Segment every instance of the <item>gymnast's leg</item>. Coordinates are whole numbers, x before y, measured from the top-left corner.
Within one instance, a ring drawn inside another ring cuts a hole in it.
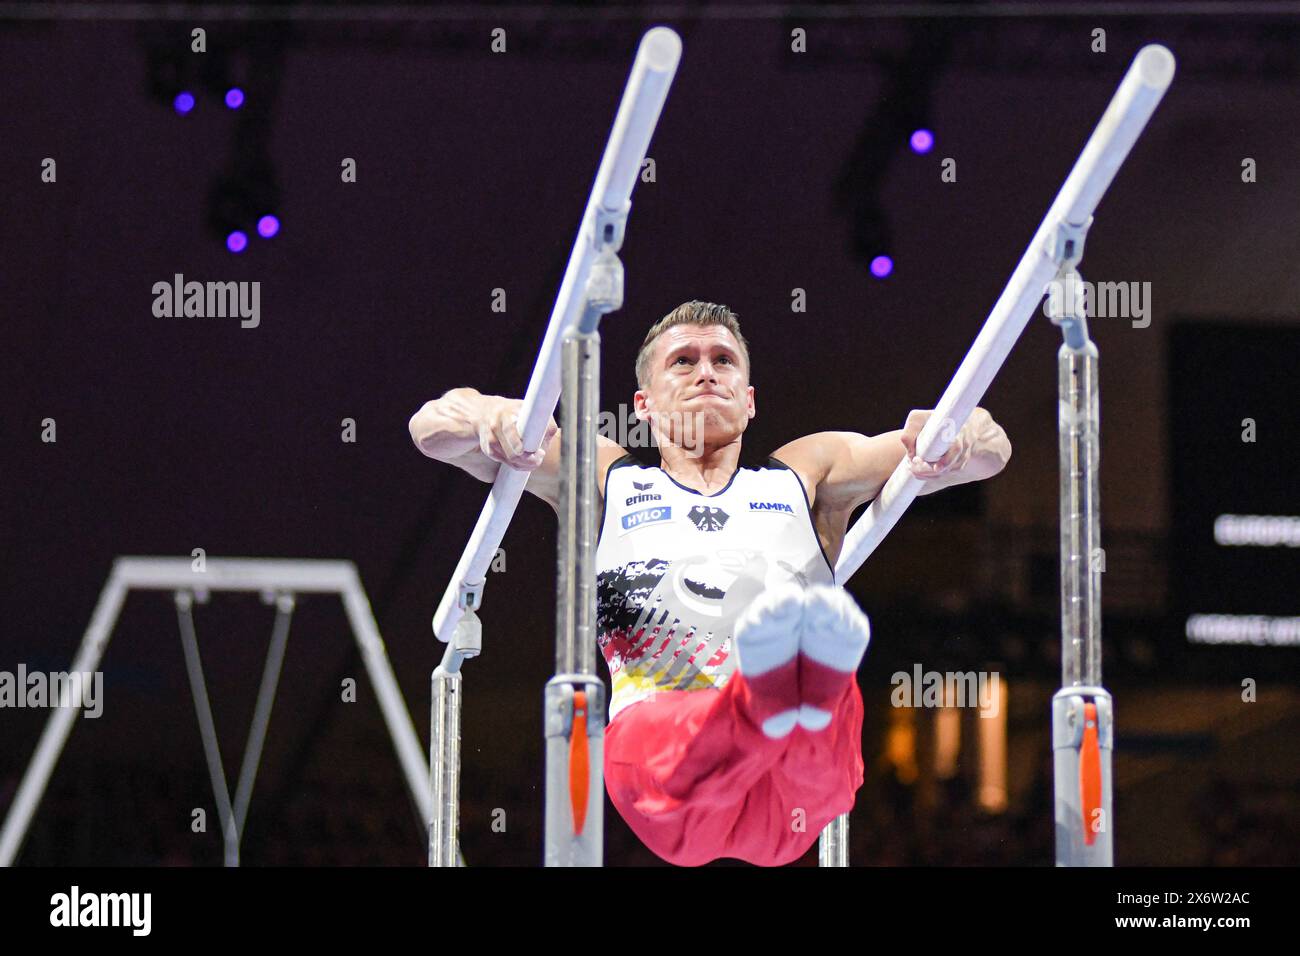
[[[861,754],[862,701],[854,676],[869,637],[866,619],[841,589],[821,586],[806,590],[792,586],[773,589],[754,602],[736,624],[737,671],[722,689],[661,692],[621,713],[606,731],[605,772],[611,800],[637,835],[662,858],[680,865],[697,865],[726,855],[767,866],[788,862],[804,853],[828,821],[852,808],[853,796],[864,778]],[[800,680],[806,676],[811,694],[801,694]]]

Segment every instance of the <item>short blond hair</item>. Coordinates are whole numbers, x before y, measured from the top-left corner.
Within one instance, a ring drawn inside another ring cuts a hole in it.
[[[649,368],[655,341],[666,330],[675,326],[686,325],[708,326],[719,325],[730,331],[737,340],[747,375],[750,369],[750,360],[746,341],[740,329],[739,317],[724,305],[696,300],[692,300],[677,307],[651,327],[637,355],[635,370],[638,387],[645,388],[649,375]]]

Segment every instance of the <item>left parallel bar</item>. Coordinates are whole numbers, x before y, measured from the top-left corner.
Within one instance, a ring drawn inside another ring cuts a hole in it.
[[[525,451],[536,451],[558,402],[560,390],[560,347],[565,331],[575,327],[583,312],[588,277],[598,250],[612,239],[603,230],[621,230],[630,204],[630,197],[680,59],[681,41],[676,32],[666,27],[654,27],[643,36],[587,204],[521,409],[519,425]],[[469,540],[433,618],[433,631],[448,646],[442,665],[454,673],[464,656],[452,641],[456,627],[467,610],[478,610],[488,567],[513,516],[528,477],[527,471],[501,466]]]

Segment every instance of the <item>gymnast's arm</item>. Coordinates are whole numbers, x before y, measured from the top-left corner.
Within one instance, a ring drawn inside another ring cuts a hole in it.
[[[942,457],[935,463],[917,461],[911,472],[925,482],[919,494],[927,494],[955,485],[993,477],[1004,469],[1011,456],[1011,445],[1004,429],[995,421],[987,410],[977,406],[972,411],[965,424]],[[916,455],[916,441],[932,410],[912,410],[899,437],[909,457]]]
[[[816,511],[823,513],[846,513],[875,498],[903,458],[915,456],[915,441],[931,412],[924,410],[911,411],[904,428],[870,436],[853,432],[822,432],[796,439],[772,454],[799,472],[811,487],[808,494]],[[977,407],[940,461],[912,466],[912,474],[926,482],[918,494],[927,494],[957,484],[991,477],[1002,470],[1011,456],[1011,447],[1005,432],[984,409]]]
[[[530,455],[525,454],[517,423],[523,404],[522,400],[481,394],[475,388],[454,388],[439,398],[425,403],[411,418],[408,426],[412,439],[425,456],[454,465],[487,484],[493,482],[501,464],[531,472],[524,489],[548,503],[558,514],[561,432],[551,418],[539,448]],[[623,447],[603,436],[598,436],[598,461],[597,494],[603,494],[604,476],[610,464],[625,453]]]

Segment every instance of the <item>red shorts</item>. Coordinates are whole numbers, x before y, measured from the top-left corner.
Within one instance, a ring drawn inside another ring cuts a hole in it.
[[[763,734],[749,709],[750,689],[739,671],[720,690],[662,691],[623,710],[606,729],[604,741],[604,775],[611,801],[636,835],[659,857],[679,866],[696,866],[724,856],[762,865],[783,865],[803,856],[833,818],[851,810],[864,777],[861,743],[864,704],[855,677],[835,704],[831,724],[817,733],[798,726],[785,738],[773,739]]]

